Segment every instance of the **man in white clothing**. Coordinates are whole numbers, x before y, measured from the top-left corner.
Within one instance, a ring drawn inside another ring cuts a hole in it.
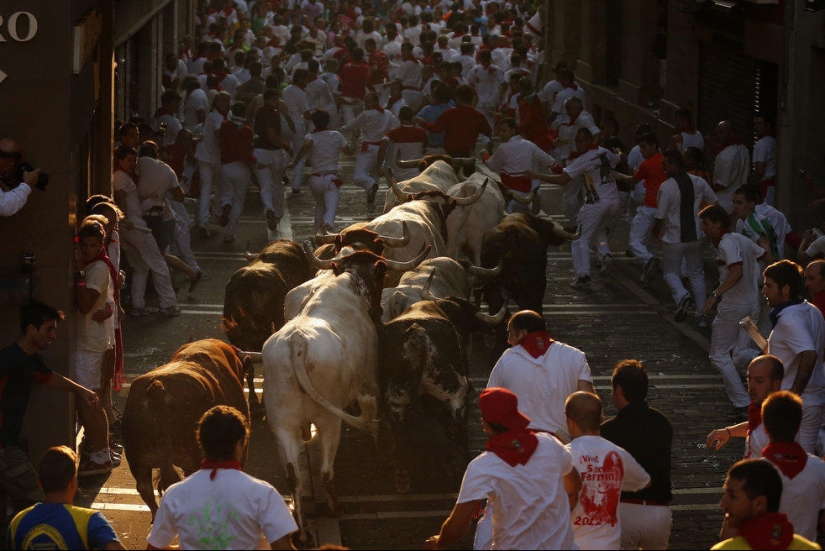
[[[769,315],[774,328],[768,338],[768,352],[778,357],[784,365],[785,374],[782,384],[782,390],[790,390],[801,397],[804,403],[801,425],[797,441],[809,453],[813,452],[821,425],[825,392],[825,372],[822,365],[825,354],[825,321],[820,311],[813,305],[801,299],[804,280],[802,267],[785,259],[767,267],[764,272],[763,294],[773,309]]]
[[[594,392],[589,366],[585,354],[580,350],[553,340],[547,332],[545,320],[536,312],[525,310],[512,315],[508,323],[508,342],[512,347],[503,353],[491,372],[487,386],[506,388],[519,396],[521,408],[531,419],[530,428],[553,434],[563,442],[569,442],[564,412],[564,403],[568,396],[576,391]]]
[[[761,202],[772,206],[776,204],[776,156],[777,142],[773,134],[773,122],[767,115],[757,112],[754,116],[754,131],[758,140],[754,143],[753,152],[751,182],[759,187]]]
[[[283,90],[282,97],[296,129],[291,138],[291,144],[293,151],[297,151],[303,143],[307,131],[305,121],[310,115],[305,89],[309,75],[306,69],[297,69],[293,76],[292,83]],[[301,160],[297,165],[291,181],[292,195],[302,195],[300,188],[305,161]]]
[[[445,549],[455,544],[467,531],[482,500],[487,499],[487,515],[492,521],[492,547],[498,549],[572,549],[574,544],[569,512],[578,499],[581,481],[570,454],[552,435],[535,432],[528,427],[532,421],[518,409],[518,397],[504,388],[487,388],[479,398],[483,427],[488,436],[487,451],[478,456],[468,465],[454,509],[442,526],[439,534],[428,539],[424,544],[424,549]]]
[[[471,69],[467,77],[468,84],[473,88],[478,98],[476,109],[483,113],[492,127],[495,123],[495,114],[506,96],[507,86],[503,71],[492,63],[492,56],[490,50],[482,50],[479,55],[480,64]]]
[[[222,193],[221,177],[222,173],[219,139],[219,131],[228,114],[230,105],[230,95],[226,92],[219,92],[213,102],[213,108],[209,113],[203,126],[203,137],[196,149],[195,158],[198,162],[198,167],[200,178],[200,194],[196,219],[201,238],[207,238],[211,235],[207,227],[209,219],[211,194],[214,190],[216,197],[220,198]]]
[[[598,396],[590,392],[577,391],[569,396],[564,407],[568,431],[573,441],[565,447],[573,456],[575,465],[582,478],[582,488],[578,502],[571,513],[575,543],[582,550],[617,550],[621,548],[621,524],[618,515],[619,500],[622,491],[638,491],[650,486],[650,476],[627,451],[600,436],[600,426],[603,421],[602,403]]]
[[[714,166],[712,187],[719,198],[719,203],[729,214],[733,207],[732,201],[735,190],[748,182],[748,178],[751,170],[749,153],[736,134],[730,121],[721,121],[716,128],[716,133],[720,146],[717,153]]]
[[[402,60],[398,68],[394,78],[401,81],[403,88],[402,94],[406,103],[416,112],[420,106],[422,95],[421,91],[422,83],[422,69],[418,59],[413,56],[413,44],[409,43],[405,43],[401,45],[401,56]]]
[[[564,108],[566,101],[572,97],[578,97],[584,105],[586,99],[585,92],[583,88],[575,82],[575,76],[572,70],[568,68],[564,68],[559,70],[557,74],[561,88],[556,95],[551,108],[550,118],[552,119],[564,113]]]
[[[205,457],[200,470],[168,488],[157,512],[147,542],[147,549],[167,549],[178,535],[181,549],[216,549],[220,548],[257,549],[263,536],[271,549],[289,550],[294,548],[289,537],[298,528],[288,508],[278,492],[269,484],[243,473],[240,462],[246,455],[248,432],[247,421],[238,410],[228,406],[215,406],[204,414],[198,423],[197,439]]]
[[[182,86],[186,93],[184,105],[184,122],[183,127],[192,132],[196,126],[205,122],[207,114],[209,110],[209,103],[206,93],[201,87],[200,81],[196,75],[190,74],[184,78]]]
[[[678,150],[682,155],[690,147],[695,147],[703,151],[705,144],[703,136],[701,132],[693,127],[691,112],[685,108],[679,108],[674,113],[674,125],[677,133],[671,137],[670,148]]]
[[[367,191],[367,210],[372,213],[378,188],[376,169],[378,155],[382,139],[389,130],[396,127],[400,124],[397,118],[388,110],[382,108],[379,103],[378,93],[368,92],[364,99],[364,111],[340,130],[342,134],[347,135],[357,129],[361,130],[361,147],[356,159],[353,181]]]

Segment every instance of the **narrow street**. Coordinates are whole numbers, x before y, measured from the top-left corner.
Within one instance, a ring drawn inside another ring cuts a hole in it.
[[[601,275],[595,269],[592,286],[580,291],[567,287],[573,276],[569,245],[548,250],[548,283],[543,310],[553,337],[585,351],[608,416],[616,412],[610,398],[610,372],[617,361],[630,357],[644,361],[651,378],[649,402],[670,417],[674,432],[672,483],[674,487],[672,549],[709,548],[715,541],[722,518],[718,503],[726,470],[742,454],[744,443],[736,440],[721,452],[705,450],[705,437],[711,429],[735,422],[726,414],[731,408],[718,375],[707,360],[709,330],[697,330],[690,315],[687,322],[674,323],[669,293],[660,279],[647,291],[638,285],[640,266],[625,256],[627,225],[624,221],[611,236],[615,259],[611,272]],[[427,537],[435,533],[452,508],[461,479],[448,477],[435,465],[427,464],[428,452],[422,449],[421,472],[413,474],[413,485],[408,495],[395,494],[392,475],[369,437],[345,427],[336,462],[336,485],[343,508],[341,517],[323,516],[324,495],[315,479],[315,492],[304,501],[317,504],[311,524],[317,543],[335,543],[359,549],[419,549]],[[124,322],[127,374],[130,379],[168,361],[175,350],[189,338],[222,337],[221,318],[225,283],[236,269],[246,263],[244,251],[256,252],[267,243],[266,227],[261,216],[257,188],[252,187],[234,245],[223,245],[219,228],[207,242],[193,235],[193,249],[202,268],[210,277],[190,296],[183,282],[178,295],[181,317],[168,319],[151,316]],[[106,480],[88,479],[78,503],[105,511],[127,548],[144,548],[151,516],[134,489],[134,482],[125,463]],[[286,497],[288,488],[271,431],[264,420],[254,423],[246,472],[273,483]],[[300,242],[312,236],[313,200],[305,184],[303,196],[287,198],[289,215],[283,218],[280,236]],[[348,183],[343,188],[337,228],[365,219],[364,191]],[[481,390],[495,361],[481,339],[475,339],[471,351],[471,375],[474,388]],[[473,456],[485,449],[476,402],[469,416],[470,449]],[[542,207],[553,216],[559,214],[560,189],[546,185]],[[314,442],[308,446],[309,472],[316,470]],[[472,548],[472,533],[461,542],[461,548]],[[353,162],[345,162],[345,174],[351,175]],[[263,375],[258,371],[255,385],[260,389]],[[117,399],[122,408],[128,388]],[[379,198],[386,192],[383,183]]]

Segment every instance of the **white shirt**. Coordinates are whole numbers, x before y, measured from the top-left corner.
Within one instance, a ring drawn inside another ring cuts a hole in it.
[[[460,61],[462,64],[462,78],[466,79],[469,75],[471,69],[476,66],[476,63],[474,57],[470,55],[459,55],[456,59],[456,61]]]
[[[562,477],[574,468],[573,457],[553,436],[539,433],[537,437],[539,441],[537,449],[526,464],[512,467],[492,452],[484,452],[469,464],[463,479],[457,503],[464,503],[487,498],[493,509],[493,549],[572,549],[574,544],[570,517],[569,504]]]
[[[740,263],[742,267],[742,278],[731,288],[726,291],[717,307],[720,312],[730,310],[732,306],[756,306],[760,304],[759,283],[761,276],[758,259],[765,254],[764,250],[748,238],[740,234],[732,233],[726,233],[722,237],[717,248],[716,262],[720,278],[720,283],[724,283],[730,275],[730,267]]]
[[[617,512],[621,491],[638,491],[646,487],[650,482],[650,476],[627,451],[599,436],[580,436],[564,447],[573,455],[575,465],[582,478],[582,487],[577,504],[571,513],[575,543],[583,550],[591,549],[618,550],[621,545],[621,525]]]
[[[586,105],[585,92],[583,88],[574,82],[575,88],[564,87],[557,93],[552,107],[552,111],[558,113],[565,113],[564,105],[567,100],[573,97],[579,97],[581,100],[583,105]]]
[[[401,62],[396,74],[396,79],[401,81],[403,86],[407,89],[411,89],[420,90],[422,84],[421,67],[419,63],[410,59],[408,59]]]
[[[9,191],[0,190],[0,216],[12,216],[21,210],[26,203],[28,197],[32,190],[27,184],[21,182],[17,187]]]
[[[305,128],[304,121],[304,113],[309,110],[307,102],[307,94],[301,87],[294,85],[289,85],[282,91],[282,98],[297,130]]]
[[[232,100],[234,101],[235,91],[240,84],[237,78],[232,74],[227,74],[224,78],[219,84],[222,90],[230,94]]]
[[[758,458],[762,457],[762,451],[770,442],[770,440],[765,429],[764,423],[760,423],[758,427],[746,435],[746,443],[744,459],[754,458]]]
[[[665,220],[661,238],[663,242],[673,244],[681,243],[681,194],[678,184],[675,179],[670,177],[660,186],[657,197],[657,208],[655,218]],[[692,210],[696,229],[697,240],[702,237],[701,223],[697,214],[701,209],[701,203],[713,204],[717,201],[717,197],[708,184],[703,178],[686,173],[692,181],[694,194]]]
[[[703,151],[705,144],[702,133],[697,130],[692,134],[684,131],[680,133],[682,138],[682,143],[679,150],[682,154],[689,147],[695,147]]]
[[[172,114],[165,113],[155,118],[155,127],[159,127],[160,123],[166,123],[166,130],[163,137],[162,145],[167,146],[173,143],[182,127],[180,121]]]
[[[501,86],[505,83],[504,72],[498,67],[492,64],[486,67],[480,64],[473,67],[468,73],[467,80],[476,92],[480,103],[490,104],[495,105],[498,101],[501,91]]]
[[[635,145],[628,154],[627,159],[628,168],[635,172],[644,160],[644,158],[641,153],[639,145]]]
[[[760,182],[776,176],[776,139],[772,136],[766,135],[760,139],[754,144],[753,153],[753,163],[761,162],[765,164],[765,171]]]
[[[226,117],[216,109],[208,112],[203,128],[203,138],[196,148],[195,158],[199,161],[216,164],[221,162],[218,132]]]
[[[596,125],[592,116],[588,111],[582,110],[572,123],[568,115],[556,118],[552,125],[558,130],[558,138],[554,153],[557,159],[564,161],[568,158],[570,153],[575,147],[575,136],[579,129],[584,128],[588,129],[595,137],[601,132],[597,125]],[[561,144],[562,139],[567,141]]]
[[[165,494],[158,510],[147,542],[156,548],[165,548],[172,543],[176,535],[180,535],[180,549],[261,549],[262,535],[268,544],[276,541],[298,529],[289,510],[281,497],[271,485],[235,469],[218,469],[214,480],[210,480],[211,469],[202,469],[170,487]]]
[[[369,109],[363,111],[354,119],[342,129],[343,134],[357,129],[361,129],[361,136],[362,142],[366,142],[375,143],[380,142],[387,131],[400,125],[400,123],[390,110],[386,110],[380,111],[376,109]]]
[[[153,198],[148,198],[141,201],[141,208],[144,215],[153,207],[164,207],[164,220],[174,219],[174,214],[167,200],[167,195],[172,188],[178,186],[177,177],[173,169],[163,162],[149,157],[140,157],[137,162],[136,172],[139,176],[140,196],[157,195]]]
[[[206,93],[201,89],[195,89],[186,97],[184,108],[184,128],[192,131],[200,122],[197,115],[197,111],[203,111],[205,115],[209,110],[209,103]]]
[[[792,387],[799,367],[799,354],[805,351],[816,351],[817,358],[809,381],[801,395],[805,406],[822,405],[825,388],[825,372],[822,365],[825,348],[825,321],[819,310],[813,305],[806,301],[799,304],[786,307],[778,314],[778,321],[768,339],[768,353],[777,356],[782,362],[785,368],[785,374],[780,389],[787,390]]]
[[[778,469],[782,483],[782,495],[779,508],[779,513],[785,513],[794,528],[794,533],[813,541],[817,540],[817,526],[819,511],[825,508],[825,461],[814,455],[808,453],[808,459],[803,470],[792,479],[788,477]]]
[[[102,261],[96,261],[84,266],[86,288],[96,291],[100,294],[89,312],[85,314],[78,312],[76,328],[76,350],[101,353],[114,346],[114,319],[112,315],[101,323],[91,319],[95,312],[104,308],[107,302],[114,306],[111,278],[108,266]]]
[[[329,107],[335,104],[329,87],[325,81],[320,78],[316,78],[308,83],[305,88],[306,98],[306,103],[309,110],[324,109],[329,111]]]
[[[505,351],[491,372],[487,387],[499,387],[508,389],[518,396],[519,410],[531,419],[530,428],[554,433],[563,432],[566,436],[566,418],[564,414],[564,401],[577,390],[579,381],[591,381],[590,369],[584,352],[556,340],[540,358],[533,358],[522,346],[518,345]]]
[[[131,222],[136,226],[146,228],[147,226],[142,217],[142,213],[136,185],[129,175],[126,172],[118,170],[113,173],[112,180],[114,191],[124,191],[124,202],[117,205],[124,211],[127,220]]]
[[[563,88],[562,84],[558,80],[554,80],[550,81],[544,86],[542,90],[538,92],[538,96],[541,101],[546,104],[552,105],[554,101],[556,96]]]
[[[714,184],[726,188],[717,192],[720,206],[730,213],[733,207],[732,200],[735,190],[739,187],[747,183],[750,172],[750,158],[747,148],[741,144],[737,144],[726,147],[716,157],[713,175]]]
[[[520,135],[515,135],[506,142],[502,143],[487,162],[488,167],[495,173],[504,172],[513,176],[521,175],[527,171],[544,169],[558,165],[553,157],[543,151],[533,143],[523,139]]]
[[[618,202],[620,198],[614,177],[610,173],[609,168],[615,168],[620,159],[620,155],[600,147],[593,150],[589,150],[572,161],[563,171],[574,180],[580,177],[586,202],[590,201],[597,202]],[[601,155],[606,157],[609,166],[602,166]]]
[[[340,168],[338,164],[339,158],[339,150],[347,145],[347,141],[342,134],[336,131],[326,130],[310,133],[305,138],[313,143],[310,155],[311,164],[313,173],[332,172],[338,172]]]
[[[777,243],[777,247],[780,257],[784,259],[784,250],[786,235],[791,232],[792,228],[786,217],[782,212],[770,205],[762,203],[755,206],[755,212],[769,221],[775,232]]]

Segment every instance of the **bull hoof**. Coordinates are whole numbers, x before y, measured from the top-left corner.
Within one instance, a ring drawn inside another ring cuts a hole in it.
[[[408,471],[399,469],[394,472],[394,479],[395,489],[398,494],[406,494],[409,492],[411,485],[411,480]]]

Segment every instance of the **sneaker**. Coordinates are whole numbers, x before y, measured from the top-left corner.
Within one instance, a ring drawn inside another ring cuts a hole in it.
[[[172,306],[165,308],[158,308],[158,314],[164,317],[175,317],[180,315],[181,313],[180,309],[176,306]]]
[[[301,196],[303,195],[303,191],[299,189],[292,189],[291,194],[293,196]]]
[[[271,231],[277,231],[280,219],[280,218],[276,216],[273,210],[267,210],[266,212],[267,228]]]
[[[122,455],[123,451],[123,446],[120,444],[114,443],[110,443],[110,450],[112,453],[116,453],[118,455]]]
[[[603,257],[601,266],[600,271],[603,274],[610,270],[613,264],[613,258],[611,254],[607,254]]]
[[[77,474],[78,477],[101,475],[111,473],[113,467],[111,461],[107,461],[103,463],[98,463],[88,459],[79,466]]]
[[[705,329],[709,326],[707,317],[705,314],[701,314],[696,317],[697,327]]]
[[[236,237],[232,234],[225,234],[222,241],[225,244],[230,244],[235,242],[236,241]]]
[[[640,281],[643,286],[650,285],[649,284],[653,270],[655,269],[659,262],[658,257],[652,257],[647,260],[643,268],[641,276]]]
[[[226,227],[229,222],[229,216],[232,209],[232,204],[226,204],[222,206],[222,209],[218,224],[222,227]]]
[[[367,205],[369,206],[374,205],[375,200],[379,187],[378,183],[375,183],[367,192]]]
[[[677,323],[686,320],[688,308],[692,305],[692,299],[690,295],[686,295],[683,299],[681,299],[678,305],[677,311],[675,312],[674,319]]]
[[[150,311],[145,308],[137,308],[133,307],[128,313],[128,317],[134,318],[138,318],[146,316],[150,314]]]
[[[188,291],[190,293],[194,292],[198,284],[201,280],[203,277],[203,272],[201,271],[197,271],[195,277],[190,279],[190,285]]]
[[[198,229],[199,237],[202,239],[207,239],[211,237],[211,232],[205,227],[199,227]]]
[[[588,275],[584,275],[582,276],[578,276],[568,285],[572,288],[581,288],[591,283],[591,277]]]

